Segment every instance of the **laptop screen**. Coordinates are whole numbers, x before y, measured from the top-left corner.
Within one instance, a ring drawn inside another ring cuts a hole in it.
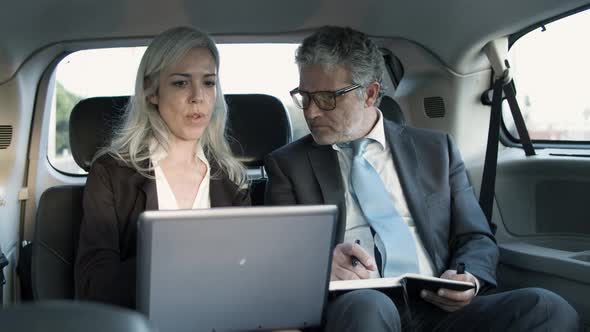
[[[139,310],[147,315],[157,328],[163,331],[213,331],[291,328],[319,325],[326,301],[337,211],[336,206],[302,206],[277,207],[240,207],[169,211],[149,211],[140,215],[138,237],[137,304]]]

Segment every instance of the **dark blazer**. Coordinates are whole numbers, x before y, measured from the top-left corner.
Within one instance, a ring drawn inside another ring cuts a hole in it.
[[[448,135],[429,130],[401,126],[386,120],[384,124],[386,138],[389,144],[405,197],[419,235],[439,275],[447,269],[454,268],[459,261],[465,263],[467,270],[488,286],[496,286],[496,267],[499,253],[496,243],[471,187],[459,152]],[[304,204],[336,204],[339,208],[337,235],[338,243],[343,241],[346,224],[346,211],[343,185],[337,153],[330,145],[322,146],[315,144],[312,137],[309,135],[276,151],[266,157],[265,164],[269,179],[266,189],[265,200],[267,204],[283,205]]]
[[[129,167],[105,154],[94,162],[88,176],[84,192],[83,203],[84,216],[81,225],[75,270],[75,281],[76,297],[80,299],[105,302],[135,308],[136,263],[136,222],[140,214],[146,210],[157,210],[158,206],[155,180],[146,178]],[[224,174],[218,178],[210,180],[210,198],[212,207],[250,205],[250,198],[247,190],[241,190]],[[211,162],[211,175],[216,174],[220,168]]]

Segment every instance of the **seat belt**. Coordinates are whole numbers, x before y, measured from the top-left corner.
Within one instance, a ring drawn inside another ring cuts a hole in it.
[[[9,261],[8,260],[0,248],[0,308],[3,307],[3,288],[6,283],[6,281],[3,268],[9,265]]]
[[[507,60],[501,61],[507,57],[499,55],[502,51],[504,54],[507,50],[507,39],[490,42],[485,48],[486,53],[494,69],[494,73],[502,72],[502,75],[496,78],[493,84],[493,90],[490,119],[486,151],[479,202],[493,234],[496,234],[497,226],[492,221],[493,205],[497,164],[499,137],[501,118],[503,93],[508,101],[513,119],[519,135],[520,141],[527,157],[536,154],[516,98],[514,85],[510,73],[510,67]]]

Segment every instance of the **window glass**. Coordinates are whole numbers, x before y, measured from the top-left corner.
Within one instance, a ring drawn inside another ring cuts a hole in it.
[[[145,51],[146,47],[129,47],[78,51],[69,55],[58,64],[56,71],[56,85],[52,106],[48,154],[49,161],[57,169],[63,172],[73,174],[84,174],[83,170],[78,167],[71,156],[69,140],[69,116],[74,105],[81,99],[98,96],[114,96],[129,95],[133,93],[136,72],[142,55]],[[251,93],[260,93],[272,95],[281,100],[290,113],[294,139],[304,136],[309,132],[304,120],[302,111],[294,106],[288,91],[298,86],[298,71],[294,61],[294,54],[298,44],[219,44],[221,63],[219,76],[223,91],[228,94]]]
[[[559,20],[531,32],[522,37],[514,44],[509,53],[509,58],[517,91],[517,98],[527,125],[531,138],[537,140],[590,141],[590,97],[588,81],[590,74],[590,43],[585,42],[579,33],[590,30],[590,11],[587,10]],[[510,134],[514,137],[518,137],[510,112],[505,101],[503,111],[503,118]]]

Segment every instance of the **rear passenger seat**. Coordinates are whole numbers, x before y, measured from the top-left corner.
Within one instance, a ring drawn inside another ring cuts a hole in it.
[[[0,310],[0,324],[3,332],[51,332],[55,331],[66,332],[101,332],[105,331],[114,332],[156,332],[145,317],[134,311],[104,304],[54,300],[41,302],[15,305]]]
[[[251,175],[251,197],[253,205],[264,205],[264,192],[267,179],[263,171],[264,157],[271,152],[291,142],[292,138],[292,130],[289,115],[282,103],[276,98],[268,95],[258,94],[236,95],[225,95],[229,110],[228,119],[228,128],[227,132],[231,149],[241,162],[245,164],[249,170],[258,169],[259,173]]]
[[[82,200],[83,186],[75,185],[49,187],[41,196],[37,212],[32,254],[31,279],[33,298],[37,300],[48,299],[70,299],[74,297],[73,267],[76,254],[80,222],[82,217]],[[263,205],[266,180],[262,169],[264,155],[290,142],[292,138],[288,112],[280,101],[272,96],[259,94],[225,95],[228,106],[228,128],[227,133],[232,151],[250,169],[251,179],[251,197],[254,205]],[[70,119],[70,142],[73,156],[77,164],[87,172],[90,167],[90,163],[96,151],[108,141],[114,125],[118,124],[121,119],[128,97],[96,97],[82,100],[74,107]]]

